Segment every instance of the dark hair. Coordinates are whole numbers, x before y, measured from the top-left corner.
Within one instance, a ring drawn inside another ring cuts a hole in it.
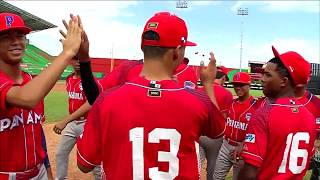
[[[144,54],[145,58],[155,58],[155,57],[159,58],[163,57],[163,56],[170,48],[161,47],[153,46],[144,46],[142,47]],[[154,40],[158,41],[160,39],[159,34],[153,31],[146,31],[143,35],[143,39],[148,40]]]
[[[295,84],[288,70],[282,62],[278,57],[276,57],[272,58],[272,59],[267,62],[269,62],[273,63],[277,65],[277,69],[276,69],[279,74],[283,77],[287,77],[292,85],[294,85]]]
[[[224,76],[226,76],[225,73],[221,72],[223,71],[218,71],[217,70],[215,79],[220,79]]]

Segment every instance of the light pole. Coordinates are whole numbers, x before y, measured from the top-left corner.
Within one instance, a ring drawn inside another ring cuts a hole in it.
[[[243,42],[243,19],[242,17],[248,15],[248,8],[243,8],[245,9],[239,8],[237,14],[238,15],[242,16],[241,17],[241,26],[240,25],[241,34],[240,49],[240,73],[242,70],[242,56],[243,44],[242,46]]]

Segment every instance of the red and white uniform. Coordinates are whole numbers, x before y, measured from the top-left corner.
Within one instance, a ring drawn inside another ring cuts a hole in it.
[[[103,89],[107,89],[115,87],[131,80],[137,77],[141,72],[143,65],[143,61],[141,60],[137,61],[135,60],[131,60],[133,61],[128,61],[123,63],[117,68],[109,74],[104,77],[104,78],[100,80],[101,86],[102,84]],[[197,80],[195,71],[189,66],[185,64],[180,64],[176,70],[175,73],[176,79],[181,88],[186,86],[195,88],[197,85]]]
[[[69,114],[71,114],[80,108],[87,100],[87,99],[83,90],[80,76],[78,77],[75,76],[74,73],[71,73],[66,79],[66,89],[68,94],[69,110]],[[98,87],[101,92],[102,88],[102,87],[98,80],[96,80]],[[81,118],[82,119],[86,119],[87,114],[85,117]]]
[[[229,110],[232,103],[233,99],[232,93],[228,90],[226,89],[222,86],[220,84],[214,83],[213,88],[215,95],[217,103],[219,106],[220,111],[224,114],[224,113],[228,113],[228,109]]]
[[[251,95],[247,100],[243,102],[239,102],[239,100],[235,99],[232,103],[230,108],[228,112],[228,116],[226,122],[226,127],[225,136],[224,138],[230,143],[235,142],[234,146],[235,146],[237,142],[243,142],[245,139],[246,134],[248,125],[252,116],[252,115],[256,109],[255,103],[256,101]]]
[[[16,107],[7,106],[6,101],[6,96],[9,89],[14,86],[22,86],[32,79],[32,76],[22,71],[23,83],[21,84],[15,84],[13,80],[4,73],[0,71],[0,148],[0,179],[8,179],[8,176],[14,176],[14,172],[29,172],[32,174],[31,169],[37,169],[36,166],[42,164],[45,156],[45,152],[41,144],[41,124],[44,119],[44,105],[42,100],[35,108],[29,110]],[[32,176],[38,174],[33,174]]]
[[[150,82],[142,77],[138,77],[114,91],[105,91],[97,100],[89,113],[82,138],[78,142],[78,162],[89,168],[102,163],[103,169],[106,174],[108,180],[117,179],[157,179],[161,178],[172,179],[198,179],[199,177],[196,149],[199,136],[203,134],[213,138],[221,137],[224,131],[225,125],[225,121],[218,109],[213,105],[207,95],[195,91],[182,88],[173,80],[167,80],[155,82],[160,85],[160,90],[157,92],[150,91]]]
[[[298,100],[313,114],[316,119],[316,126],[319,133],[320,131],[320,99],[311,93],[307,91],[306,91],[303,97],[299,98]]]
[[[312,151],[314,144],[316,133],[315,121],[313,116],[304,106],[300,104],[298,100],[294,98],[278,98],[275,103],[268,100],[263,107],[259,108],[254,114],[251,119],[245,141],[244,149],[242,155],[245,162],[259,168],[257,179],[302,179],[308,168],[309,161],[312,156]]]

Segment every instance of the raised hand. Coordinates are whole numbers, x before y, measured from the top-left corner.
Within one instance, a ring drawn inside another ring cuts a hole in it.
[[[202,82],[203,85],[208,84],[206,85],[210,84],[213,84],[214,80],[216,76],[216,70],[217,72],[216,64],[216,60],[214,56],[213,52],[210,52],[210,61],[207,67],[201,66],[200,74],[200,78]]]
[[[85,62],[90,60],[89,57],[89,41],[86,33],[83,27],[83,25],[81,19],[79,15],[77,15],[78,20],[78,24],[82,29],[81,38],[81,42],[79,50],[77,54],[78,57],[80,62]],[[67,30],[68,29],[68,25],[65,20],[62,21],[63,23]],[[61,31],[60,29],[60,33],[65,39],[66,35],[62,30]],[[75,16],[72,14],[70,14],[70,17],[71,19]]]
[[[83,29],[80,25],[79,27],[79,22],[78,17],[73,16],[69,21],[69,23],[67,27],[66,26],[67,32],[67,34],[65,34],[65,39],[61,39],[60,41],[62,42],[63,46],[63,53],[65,53],[71,56],[71,57],[75,56],[78,52],[80,47],[81,41],[81,36]]]

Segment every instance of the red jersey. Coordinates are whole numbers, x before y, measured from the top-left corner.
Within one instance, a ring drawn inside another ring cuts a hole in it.
[[[143,62],[142,60],[136,61],[137,60],[132,60],[123,63],[117,68],[109,74],[104,77],[104,78],[100,80],[101,86],[102,84],[103,89],[107,89],[120,85],[133,79],[137,77],[141,72],[143,66]],[[175,75],[177,81],[181,88],[182,87],[186,87],[194,89],[196,87],[197,83],[196,73],[195,72],[192,68],[185,64],[180,64],[176,70]]]
[[[298,100],[313,114],[316,119],[316,126],[318,131],[320,131],[320,100],[319,98],[315,96],[311,93],[307,91],[306,91],[303,97],[299,98]]]
[[[219,106],[220,111],[224,114],[227,114],[229,110],[233,100],[233,96],[231,92],[230,91],[226,89],[222,86],[216,83],[214,83],[213,88],[215,95],[217,103]]]
[[[298,100],[294,98],[290,98],[286,97],[277,99],[276,102],[267,101],[264,106],[258,109],[253,115],[251,119],[245,141],[244,149],[242,155],[245,162],[254,166],[260,168],[257,178],[260,179],[302,179],[306,172],[310,158],[312,157],[312,151],[314,144],[316,134],[314,117],[304,106],[300,104]]]
[[[23,86],[32,79],[31,75],[24,72],[22,72],[23,81],[22,84],[15,84],[13,80],[4,73],[0,71],[0,148],[0,173],[13,172],[19,172],[29,170],[33,168],[38,164],[42,163],[45,156],[45,153],[41,144],[41,123],[44,117],[44,105],[42,100],[36,107],[30,110],[17,107],[7,106],[6,101],[6,95],[10,88],[14,86]]]
[[[226,127],[225,138],[233,141],[240,142],[244,141],[245,139],[246,134],[248,125],[250,121],[251,117],[253,113],[256,109],[256,101],[251,95],[248,99],[243,102],[239,102],[238,98],[234,100],[228,112],[228,115],[226,123]]]
[[[193,90],[182,88],[173,80],[158,81],[154,84],[161,89],[150,88],[151,81],[146,80],[141,77],[138,77],[132,81],[126,83],[115,91],[105,91],[97,100],[89,113],[88,119],[85,125],[83,136],[77,141],[78,151],[78,163],[90,168],[101,163],[108,180],[117,179],[157,179],[161,178],[172,179],[199,179],[198,164],[196,150],[199,137],[203,134],[212,138],[216,138],[221,137],[224,131],[225,121],[218,109],[213,105],[206,94],[202,94]]]

